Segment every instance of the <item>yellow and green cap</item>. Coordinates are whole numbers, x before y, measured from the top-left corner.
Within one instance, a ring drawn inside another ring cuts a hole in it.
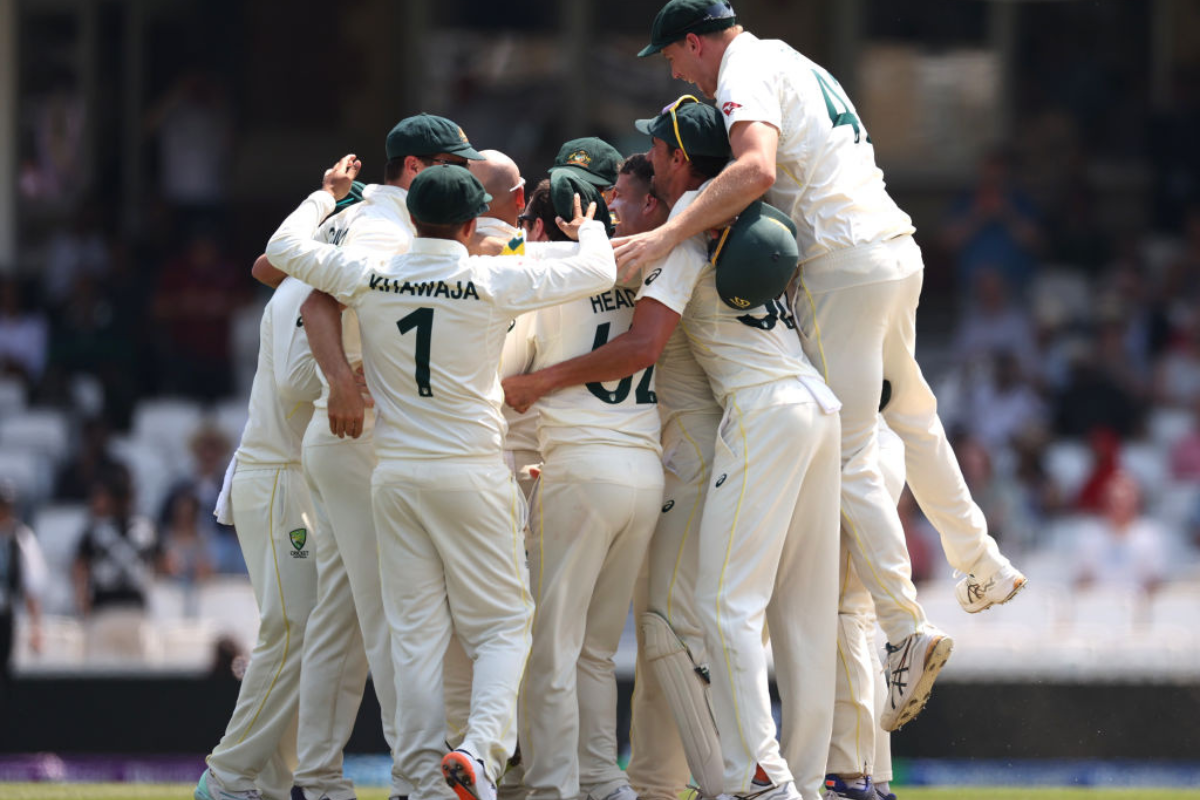
[[[560,169],[567,169],[575,173],[584,180],[601,189],[607,189],[615,184],[623,157],[617,149],[600,138],[594,137],[584,137],[570,140],[562,145],[554,162],[549,170],[551,174]]]
[[[440,153],[448,153],[472,160],[483,160],[483,156],[472,147],[463,129],[451,120],[440,116],[422,113],[402,120],[388,133],[385,146],[388,160],[409,156],[428,156]]]
[[[651,42],[638,53],[639,58],[653,55],[674,42],[684,38],[689,33],[704,34],[732,27],[738,19],[731,3],[711,0],[670,0],[659,12],[652,23]]]
[[[410,185],[406,201],[407,209],[415,221],[436,225],[448,225],[464,223],[487,211],[492,197],[473,174],[465,168],[455,165],[436,165],[419,172]]]
[[[747,207],[730,227],[724,230],[714,244],[711,260],[716,269],[715,280],[718,294],[727,305],[740,311],[758,307],[782,294],[795,272],[799,259],[795,225],[789,217],[777,208],[759,200]]]

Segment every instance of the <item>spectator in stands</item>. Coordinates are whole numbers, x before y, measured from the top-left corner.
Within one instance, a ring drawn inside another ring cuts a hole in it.
[[[1190,319],[1182,327],[1180,339],[1166,354],[1157,365],[1154,396],[1158,404],[1178,408],[1191,408],[1200,397],[1200,308],[1194,308]]]
[[[61,227],[51,235],[47,244],[45,269],[42,275],[42,285],[45,298],[51,307],[57,309],[65,303],[79,278],[86,275],[96,282],[102,282],[108,273],[111,263],[108,243],[101,227],[101,217],[98,204],[88,203],[78,212],[70,225]]]
[[[1082,486],[1076,499],[1075,506],[1079,511],[1098,513],[1104,509],[1107,503],[1110,483],[1120,475],[1121,440],[1112,430],[1105,428],[1097,428],[1092,430],[1088,436],[1088,443],[1091,450],[1092,462],[1092,469]]]
[[[1103,588],[1137,588],[1150,593],[1167,578],[1168,547],[1164,531],[1156,522],[1140,515],[1140,490],[1134,478],[1125,472],[1118,472],[1108,483],[1105,491],[1102,515],[1089,522],[1079,532],[1075,550],[1076,564],[1074,580],[1077,586],[1098,585]]]
[[[133,489],[129,470],[119,466],[109,470],[94,486],[90,501],[90,518],[79,542],[73,573],[77,606],[80,613],[87,621],[87,652],[89,658],[140,659],[146,656],[145,615],[148,594],[154,574],[160,565],[162,550],[153,526],[147,519],[133,515]]]
[[[983,267],[976,273],[973,300],[963,315],[954,339],[959,361],[963,363],[990,356],[1000,348],[1015,355],[1021,371],[1028,376],[1034,375],[1038,365],[1038,356],[1034,339],[1034,327],[1026,312],[1010,301],[1008,288],[1000,272],[990,267]]]
[[[1200,397],[1193,403],[1193,422],[1191,430],[1186,435],[1173,445],[1170,455],[1171,475],[1176,481],[1200,484]]]
[[[46,314],[23,301],[21,287],[16,278],[4,277],[0,279],[0,374],[16,374],[22,376],[28,385],[35,385],[41,377],[46,365],[49,341],[49,327]]]
[[[1019,486],[997,474],[993,467],[993,459],[983,441],[970,435],[959,434],[952,436],[951,442],[971,495],[982,511],[987,521],[990,534],[1000,543],[1005,553],[1013,552],[1020,553],[1026,550],[1034,527],[1025,515]]]
[[[183,251],[163,267],[152,305],[153,319],[161,332],[158,359],[165,391],[210,400],[227,395],[230,389],[230,327],[233,316],[246,294],[246,278],[224,254],[212,229],[202,228],[192,232]]]
[[[960,196],[951,207],[944,232],[947,245],[957,256],[959,285],[964,291],[972,287],[976,274],[983,268],[995,268],[1003,275],[1007,285],[1021,292],[1034,274],[1037,255],[1043,240],[1040,216],[1031,199],[1015,185],[1012,175],[1012,156],[1007,150],[997,149],[983,158],[976,184]]]
[[[897,508],[911,560],[912,577],[915,582],[926,581],[934,576],[935,568],[935,554],[940,552],[936,543],[937,534],[921,512],[910,490],[906,487],[901,496]]]
[[[1003,348],[991,353],[991,379],[976,382],[972,389],[969,420],[970,431],[994,454],[1009,446],[1013,438],[1028,428],[1045,425],[1045,406],[1033,388],[1024,378],[1018,356],[1013,352]]]
[[[109,429],[107,421],[102,417],[93,417],[83,422],[80,446],[71,460],[61,468],[56,478],[54,494],[56,501],[83,502],[88,500],[93,488],[99,480],[121,464],[109,451]]]
[[[1014,439],[1013,448],[1016,459],[1014,474],[1021,510],[1018,515],[1027,522],[1027,540],[1031,547],[1039,544],[1036,538],[1037,533],[1050,518],[1060,513],[1065,505],[1062,490],[1049,475],[1045,465],[1045,453],[1048,442],[1047,431],[1028,429]]]
[[[168,509],[169,520],[163,529],[164,550],[163,555],[164,572],[183,586],[185,616],[196,617],[198,610],[198,587],[210,578],[213,572],[213,562],[210,543],[201,533],[199,526],[201,510],[196,496],[190,492],[179,492],[173,496]]]
[[[15,614],[17,606],[23,601],[28,615],[30,650],[40,654],[42,647],[41,615],[39,598],[46,579],[47,571],[40,547],[32,531],[16,516],[17,492],[14,484],[7,480],[0,480],[0,718],[4,718],[3,712],[9,690],[11,659],[15,638]]]
[[[1097,214],[1096,188],[1090,176],[1085,152],[1079,148],[1073,148],[1067,157],[1068,164],[1062,187],[1053,205],[1054,211],[1046,227],[1050,233],[1049,256],[1053,263],[1066,265],[1093,275],[1097,274],[1107,263],[1111,255],[1110,233]]]
[[[1071,438],[1084,438],[1097,428],[1105,428],[1116,433],[1121,438],[1128,438],[1140,427],[1142,410],[1125,387],[1111,377],[1101,366],[1097,349],[1092,345],[1081,343],[1073,355],[1067,384],[1057,395],[1054,402],[1054,431],[1056,435]]]
[[[1183,223],[1183,250],[1169,265],[1163,280],[1163,298],[1167,306],[1167,316],[1173,326],[1187,325],[1200,307],[1200,187],[1193,190],[1198,192],[1191,205],[1186,208]]]
[[[230,443],[220,429],[211,423],[205,423],[193,436],[190,443],[193,461],[191,474],[170,488],[159,515],[160,529],[170,526],[176,498],[180,495],[189,495],[195,498],[196,527],[213,560],[213,568],[220,573],[245,574],[246,568],[234,527],[217,523],[213,515],[231,453]]]

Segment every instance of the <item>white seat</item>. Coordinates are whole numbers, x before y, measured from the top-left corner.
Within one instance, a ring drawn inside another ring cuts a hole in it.
[[[236,448],[240,440],[248,418],[248,401],[244,399],[230,399],[219,402],[214,408],[212,418],[213,423],[220,429],[230,443],[232,447]]]
[[[1172,530],[1183,530],[1193,518],[1200,514],[1200,484],[1182,483],[1171,482],[1165,485],[1160,493],[1158,501],[1152,515]]]
[[[11,377],[2,377],[0,381],[0,419],[20,413],[26,408],[26,387],[22,379]]]
[[[199,617],[210,622],[217,634],[231,634],[249,651],[257,638],[259,623],[259,613],[252,586],[247,578],[223,578],[201,587],[199,595]]]
[[[34,408],[0,419],[0,448],[30,450],[43,453],[56,463],[61,463],[67,455],[70,447],[70,429],[67,415],[55,409],[43,408]]]
[[[1052,442],[1047,448],[1045,455],[1045,465],[1048,474],[1066,497],[1074,497],[1082,487],[1091,471],[1093,464],[1093,456],[1089,449],[1080,442],[1071,440],[1060,440]]]
[[[1165,448],[1156,444],[1134,442],[1123,447],[1120,457],[1121,467],[1132,475],[1138,483],[1148,504],[1153,505],[1161,495],[1162,490],[1168,481],[1169,473],[1167,461],[1168,453]]]
[[[212,623],[208,620],[179,620],[169,623],[161,623],[156,626],[161,650],[160,655],[162,666],[200,670],[209,666],[212,660],[214,642],[216,637]]]
[[[52,489],[53,475],[49,458],[41,452],[12,447],[7,447],[0,451],[0,479],[7,479],[15,485],[22,499],[38,505],[48,497]]]
[[[186,470],[189,463],[189,440],[202,424],[203,414],[201,406],[195,401],[179,398],[165,398],[142,401],[134,410],[132,430],[134,440],[155,446],[161,451],[170,463],[180,465],[180,469]]]
[[[135,500],[137,512],[153,520],[157,519],[162,504],[172,484],[184,471],[187,463],[173,465],[162,450],[150,442],[123,437],[114,437],[110,445],[111,452],[129,468],[136,489]]]
[[[1036,308],[1052,307],[1061,311],[1067,320],[1078,320],[1087,318],[1092,306],[1090,290],[1087,279],[1073,270],[1048,266],[1035,275],[1030,292],[1031,305]]]
[[[1190,411],[1173,408],[1158,408],[1151,412],[1147,421],[1147,427],[1150,439],[1155,443],[1168,449],[1192,432],[1195,427],[1194,415]]]
[[[1149,600],[1148,627],[1152,629],[1162,629],[1173,630],[1181,628],[1196,632],[1197,622],[1200,617],[1200,585],[1192,583],[1168,584],[1159,589]]]

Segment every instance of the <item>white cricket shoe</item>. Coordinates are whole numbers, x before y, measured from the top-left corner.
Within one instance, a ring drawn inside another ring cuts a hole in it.
[[[497,788],[487,776],[482,761],[469,751],[461,749],[450,751],[443,759],[441,767],[445,781],[453,790],[460,800],[497,800]]]
[[[601,796],[595,793],[595,790],[588,791],[586,796],[587,800],[640,800],[637,793],[628,783],[622,783],[614,788],[606,794]]]
[[[967,613],[977,613],[996,605],[1005,604],[1027,585],[1025,575],[1007,563],[985,580],[981,580],[972,574],[968,574],[955,585],[955,597]]]
[[[261,800],[261,793],[256,789],[235,791],[227,789],[210,769],[206,769],[199,779],[193,794],[194,800]]]
[[[910,635],[894,646],[890,643],[886,646],[887,658],[885,677],[888,687],[888,702],[881,719],[881,726],[886,731],[893,732],[916,717],[928,701],[934,681],[947,661],[953,648],[953,639],[931,625],[924,630]]]
[[[772,785],[759,790],[743,794],[721,794],[717,800],[802,800],[799,792],[791,780],[781,785]]]

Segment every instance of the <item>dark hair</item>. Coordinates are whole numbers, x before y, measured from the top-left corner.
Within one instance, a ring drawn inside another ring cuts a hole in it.
[[[439,224],[427,223],[413,218],[412,220],[418,236],[422,238],[427,238],[455,240],[465,223]]]
[[[542,179],[527,200],[527,205],[521,216],[527,220],[541,219],[547,236],[551,241],[562,242],[572,241],[558,226],[556,222],[558,215],[553,205],[550,189],[550,179]]]
[[[651,161],[643,153],[637,153],[628,157],[622,164],[619,174],[632,176],[641,186],[646,193],[652,197],[658,198],[653,185],[654,170]]]
[[[389,159],[385,164],[384,177],[385,183],[391,184],[398,180],[403,172],[404,166],[407,156],[400,156]]]
[[[695,176],[706,180],[716,177],[724,169],[728,162],[728,158],[716,156],[690,155],[687,163]],[[681,148],[670,142],[665,142],[671,155]]]

